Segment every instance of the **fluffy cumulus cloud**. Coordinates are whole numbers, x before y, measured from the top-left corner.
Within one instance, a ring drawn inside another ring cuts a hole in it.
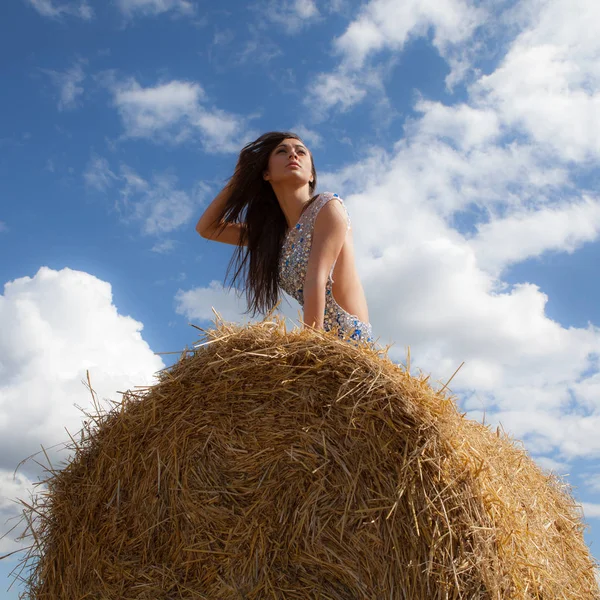
[[[372,92],[381,92],[382,76],[377,69],[373,59],[386,50],[391,53],[399,53],[410,39],[425,37],[432,31],[432,42],[438,50],[453,66],[453,70],[463,69],[464,43],[471,38],[478,27],[486,21],[487,13],[478,3],[465,0],[407,0],[401,3],[394,0],[372,0],[361,7],[355,19],[349,24],[344,33],[333,41],[333,51],[341,60],[333,71],[318,74],[315,87],[321,108],[315,116],[317,120],[324,118],[323,113],[335,108],[344,111],[371,96]]]
[[[113,94],[113,101],[122,119],[125,130],[125,137],[151,139],[162,142],[177,144],[187,141],[200,140],[205,151],[210,153],[235,152],[248,140],[247,122],[245,118],[207,105],[204,90],[198,83],[178,80],[160,84],[153,87],[142,87],[133,78],[123,82],[117,82],[110,76],[105,79]]]
[[[600,198],[592,198],[585,195],[580,199],[573,201],[564,201],[562,205],[515,211],[505,218],[499,218],[479,225],[477,235],[472,239],[471,244],[477,256],[479,264],[488,271],[498,272],[509,265],[518,263],[528,258],[540,256],[543,252],[551,250],[572,253],[585,243],[597,240],[600,236]],[[519,240],[518,244],[507,245],[506,240]]]
[[[538,144],[546,146],[561,160],[583,161],[597,159],[600,153],[600,121],[597,117],[600,106],[600,67],[598,61],[600,50],[600,38],[590,31],[589,24],[600,20],[600,4],[586,0],[549,0],[543,3],[530,1],[523,3],[521,20],[523,29],[514,41],[499,67],[490,74],[479,79],[473,87],[472,92],[477,101],[493,107],[506,125],[522,131]]]
[[[199,206],[203,201],[210,189],[200,181],[189,192],[177,188],[178,182],[176,177],[171,173],[154,174],[149,182],[128,165],[121,163],[118,175],[111,168],[106,158],[93,155],[89,161],[83,176],[86,184],[89,188],[108,194],[114,193],[114,205],[123,222],[139,225],[144,235],[159,235],[167,234],[189,223],[196,213]],[[152,249],[158,252],[168,252],[173,246],[172,242],[165,241]]]
[[[595,432],[600,421],[600,408],[589,400],[595,382],[589,374],[598,370],[595,358],[600,351],[600,330],[591,324],[585,328],[564,327],[546,316],[547,295],[531,282],[509,287],[500,277],[504,265],[551,250],[568,251],[589,240],[598,239],[598,199],[583,197],[566,206],[525,208],[541,195],[561,191],[560,176],[545,178],[532,153],[489,147],[484,161],[479,150],[466,154],[441,138],[424,146],[416,124],[412,138],[405,140],[391,157],[376,156],[377,169],[369,167],[369,159],[344,171],[320,176],[328,189],[357,190],[346,199],[354,222],[364,224],[355,232],[357,264],[368,297],[374,330],[411,348],[415,363],[440,379],[448,378],[463,360],[466,364],[453,382],[473,417],[502,423],[512,434],[527,439],[531,451],[567,459],[600,456],[600,449]],[[459,232],[454,225],[456,214],[479,202],[482,221],[475,237]],[[521,178],[522,197],[511,205],[503,201]],[[395,358],[402,359],[403,349],[397,349]],[[423,138],[432,141],[429,130]]]
[[[251,318],[251,313],[245,314],[247,307],[245,293],[224,287],[222,282],[213,279],[207,287],[201,286],[185,290],[179,289],[175,297],[175,304],[176,312],[185,316],[189,319],[207,322],[216,320],[215,310],[224,321],[245,324],[262,320],[262,316],[258,314]],[[286,317],[288,328],[298,327],[302,321],[302,313],[296,301],[290,297],[284,294],[276,312]]]
[[[359,14],[342,35],[335,40],[335,47],[349,67],[356,68],[362,67],[369,56],[385,49],[400,50],[411,37],[426,36],[431,28],[433,32],[433,43],[442,53],[450,46],[462,42],[470,37],[475,29],[485,19],[485,12],[474,3],[463,0],[407,0],[401,3],[394,0],[372,0],[363,6]]]
[[[178,290],[176,297],[176,312],[189,318],[204,321],[215,319],[214,307],[225,321],[233,321],[241,323],[247,323],[254,319],[242,319],[241,315],[246,309],[245,296],[223,287],[221,283],[215,280],[206,287],[200,287],[187,290]]]
[[[142,337],[143,324],[130,317],[120,314],[113,303],[110,284],[87,273],[66,268],[58,271],[43,267],[32,277],[23,277],[6,283],[0,299],[0,451],[0,513],[2,532],[6,531],[6,517],[16,512],[15,495],[26,500],[33,480],[40,474],[33,461],[26,462],[13,479],[13,471],[22,460],[40,451],[40,445],[46,449],[54,465],[67,458],[62,445],[68,438],[65,428],[73,435],[81,429],[84,416],[80,409],[93,410],[92,396],[84,384],[87,380],[87,371],[100,406],[107,407],[107,400],[118,401],[121,397],[117,392],[153,383],[155,373],[164,367],[162,360],[154,354]],[[0,553],[14,544],[14,535],[5,537]]]
[[[93,19],[95,14],[89,3],[85,0],[78,2],[56,2],[53,0],[26,0],[39,14],[45,17],[58,19],[65,15],[75,16],[88,21]]]

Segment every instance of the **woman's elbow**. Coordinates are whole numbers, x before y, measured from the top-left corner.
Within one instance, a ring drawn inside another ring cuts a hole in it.
[[[206,237],[205,236],[206,229],[203,223],[199,220],[196,225],[195,228],[196,232],[202,237]]]

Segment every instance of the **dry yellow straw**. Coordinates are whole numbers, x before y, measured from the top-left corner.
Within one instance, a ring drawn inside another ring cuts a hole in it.
[[[218,318],[195,350],[184,353],[174,366],[161,372],[158,385],[126,394],[112,409],[92,415],[78,442],[72,439],[73,459],[65,468],[49,473],[46,490],[25,511],[34,540],[23,563],[28,571],[28,598],[49,599],[335,599],[470,600],[545,599],[591,600],[600,598],[594,575],[595,564],[583,540],[581,512],[565,484],[540,469],[521,447],[502,434],[461,416],[448,390],[434,391],[423,376],[415,377],[387,357],[387,353],[367,345],[354,346],[328,333],[308,329],[287,331],[282,318],[269,316],[261,323],[242,326],[224,322]]]

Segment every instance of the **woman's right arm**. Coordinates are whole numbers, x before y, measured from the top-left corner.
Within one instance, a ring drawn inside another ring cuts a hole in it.
[[[242,223],[227,223],[223,229],[223,222],[215,223],[222,212],[230,195],[230,183],[228,183],[218,195],[214,199],[201,216],[196,226],[196,230],[203,238],[215,241],[239,246],[242,245],[247,246],[247,242],[242,243],[242,233],[245,229],[246,225]]]

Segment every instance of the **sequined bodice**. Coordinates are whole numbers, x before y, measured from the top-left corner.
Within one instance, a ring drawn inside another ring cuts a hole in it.
[[[306,275],[306,271],[311,249],[315,220],[319,211],[326,203],[334,198],[340,202],[345,209],[347,220],[347,232],[351,227],[350,217],[344,202],[337,194],[326,192],[318,196],[300,217],[297,224],[287,232],[281,250],[279,262],[279,284],[282,289],[297,300],[304,307],[303,287]],[[335,261],[329,273],[326,288],[326,302],[324,318],[324,330],[329,331],[337,324],[342,332],[346,332],[354,339],[366,339],[372,341],[370,324],[361,322],[356,315],[351,315],[339,306],[333,296],[332,288],[333,280],[332,276],[335,265]]]

